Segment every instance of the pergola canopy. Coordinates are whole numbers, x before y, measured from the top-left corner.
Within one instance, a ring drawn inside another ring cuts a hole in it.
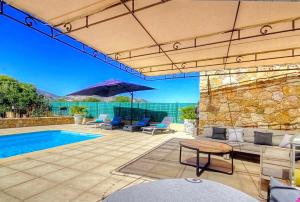
[[[153,76],[193,72],[201,72],[205,71],[244,68],[277,64],[294,64],[300,62],[300,3],[285,1],[207,1],[195,0],[80,0],[22,0],[6,0],[8,4],[23,10],[57,28],[63,32],[55,37],[66,34],[130,67],[146,76]]]

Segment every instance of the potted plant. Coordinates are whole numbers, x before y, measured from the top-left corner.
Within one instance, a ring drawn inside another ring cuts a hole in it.
[[[183,107],[181,110],[181,117],[184,121],[184,128],[185,132],[190,133],[188,134],[193,134],[195,130],[195,126],[197,115],[195,111],[197,111],[196,110],[195,106],[186,106],[188,107]]]
[[[71,114],[73,115],[75,124],[81,124],[82,122],[82,120],[85,114],[87,114],[87,107],[85,106],[73,106],[69,109],[71,110]]]

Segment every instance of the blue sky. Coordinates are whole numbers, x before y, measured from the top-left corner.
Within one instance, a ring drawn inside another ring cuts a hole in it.
[[[0,74],[5,74],[13,77],[21,81],[32,83],[38,88],[61,96],[73,92],[102,81],[112,78],[135,83],[147,85],[157,89],[153,91],[136,92],[135,97],[142,98],[152,102],[197,102],[199,98],[199,78],[180,79],[160,81],[145,81],[103,63],[87,55],[81,53],[71,48],[49,38],[31,29],[12,21],[6,17],[0,16]]]

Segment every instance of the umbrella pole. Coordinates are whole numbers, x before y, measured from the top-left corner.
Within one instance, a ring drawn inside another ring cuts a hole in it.
[[[130,125],[132,125],[133,119],[132,114],[133,116],[133,92],[130,92],[131,96],[131,103],[130,116]]]

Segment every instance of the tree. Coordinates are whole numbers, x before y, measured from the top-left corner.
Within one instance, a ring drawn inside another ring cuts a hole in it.
[[[101,102],[101,100],[97,98],[93,97],[88,97],[80,101],[85,102]]]
[[[131,102],[131,99],[129,97],[125,96],[116,96],[115,98],[115,102]]]
[[[18,112],[21,116],[23,114],[32,115],[32,112],[36,112],[39,111],[39,113],[35,113],[36,116],[42,116],[46,113],[49,108],[49,101],[46,100],[44,96],[38,94],[37,89],[31,84],[23,83],[16,80],[10,77],[4,75],[0,75],[0,116],[5,116],[5,112],[10,111]]]

